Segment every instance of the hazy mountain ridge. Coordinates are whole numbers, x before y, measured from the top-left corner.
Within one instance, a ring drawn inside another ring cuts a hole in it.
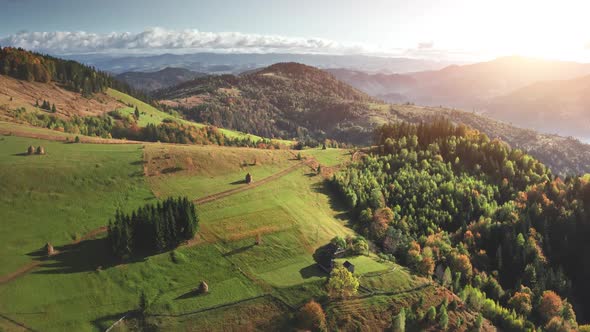
[[[120,56],[113,56],[98,54],[70,55],[68,58],[114,73],[122,73],[128,71],[153,71],[160,70],[166,67],[175,67],[184,68],[199,72],[223,74],[235,74],[254,69],[269,66],[275,63],[286,62],[297,62],[321,68],[348,68],[370,72],[401,73],[440,69],[451,64],[451,62],[426,60],[407,58],[398,58],[358,55],[293,54],[289,53],[204,53],[194,53],[192,54],[171,54]]]
[[[590,76],[584,76],[570,80],[545,81],[537,82],[508,94],[494,98],[486,108],[486,115],[522,126],[530,127],[543,132],[564,134],[583,138],[587,140],[590,136]]]
[[[136,89],[146,91],[151,91],[165,88],[176,85],[200,77],[204,76],[207,74],[192,71],[184,68],[167,67],[161,70],[153,72],[127,72],[117,75],[116,78],[125,82]]]
[[[590,125],[590,115],[588,111],[590,86],[590,64],[532,59],[521,57],[504,57],[492,61],[460,66],[453,65],[440,70],[401,74],[374,74],[346,69],[328,69],[335,77],[379,99],[394,103],[409,103],[426,106],[441,106],[485,113],[490,117],[511,123],[521,127],[534,129],[545,133],[579,137],[588,142]]]

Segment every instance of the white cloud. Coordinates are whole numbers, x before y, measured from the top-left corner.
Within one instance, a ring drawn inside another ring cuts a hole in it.
[[[359,54],[377,51],[366,44],[342,43],[331,40],[316,38],[304,38],[273,35],[246,34],[238,32],[204,32],[196,30],[169,30],[161,28],[150,28],[140,33],[117,33],[99,34],[80,31],[74,32],[20,32],[0,39],[0,45],[20,47],[27,49],[58,54],[89,53],[101,52],[130,53],[166,51],[176,52],[197,51],[242,52],[261,52],[323,53],[332,54]]]
[[[430,42],[422,42],[418,43],[417,49],[432,49],[434,46],[434,42],[432,41],[428,41]]]

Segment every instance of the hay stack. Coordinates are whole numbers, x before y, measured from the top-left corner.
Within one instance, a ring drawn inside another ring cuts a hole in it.
[[[55,252],[54,247],[48,242],[47,244],[46,242],[45,248],[48,256],[50,256],[54,254]]]
[[[202,280],[199,286],[198,293],[200,294],[204,294],[208,293],[208,286],[206,282]]]
[[[30,155],[34,154],[35,152],[35,147],[33,146],[29,146],[27,150],[27,154]]]
[[[45,150],[44,147],[40,146],[39,146],[36,151],[37,154],[39,155],[43,155],[45,154]]]

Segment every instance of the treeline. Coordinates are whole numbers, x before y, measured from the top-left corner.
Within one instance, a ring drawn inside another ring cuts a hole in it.
[[[386,257],[391,257],[415,270],[418,274],[435,277],[443,284],[462,296],[469,307],[482,313],[501,328],[511,331],[519,331],[534,325],[548,328],[556,324],[572,329],[578,326],[573,308],[586,315],[590,306],[589,263],[577,259],[590,254],[590,249],[585,238],[590,231],[587,212],[590,207],[590,186],[584,178],[559,179],[554,177],[541,163],[519,150],[515,150],[474,130],[440,119],[428,124],[413,125],[401,123],[382,126],[375,132],[375,143],[379,146],[371,154],[334,176],[332,183],[356,215],[354,226],[358,232],[375,242]],[[560,304],[548,311],[543,297],[549,297],[546,302]]]
[[[103,92],[110,87],[131,95],[146,102],[151,102],[151,99],[143,92],[137,91],[126,84],[115,79],[107,73],[98,70],[93,67],[87,66],[72,60],[66,60],[46,55],[25,50],[21,48],[5,47],[0,49],[0,74],[10,76],[18,79],[46,83],[52,81],[56,82],[70,90],[81,93],[85,96],[89,96],[94,93]]]
[[[28,112],[24,107],[11,111],[11,115],[16,119],[37,126],[68,133],[107,138],[114,138],[153,142],[188,144],[210,144],[226,146],[251,147],[267,149],[281,149],[288,148],[279,143],[268,139],[254,141],[247,137],[229,137],[223,134],[218,128],[211,126],[199,127],[167,119],[158,125],[149,124],[145,127],[139,127],[134,116],[123,117],[117,112],[111,112],[107,115],[96,117],[91,116],[81,117],[75,115],[68,119],[63,118],[50,114]]]
[[[199,219],[194,205],[188,198],[171,198],[156,204],[149,204],[129,214],[125,214],[118,210],[114,218],[109,222],[108,231],[108,240],[113,253],[120,258],[126,258],[132,256],[156,254],[176,247],[182,242],[193,238],[197,232]]]

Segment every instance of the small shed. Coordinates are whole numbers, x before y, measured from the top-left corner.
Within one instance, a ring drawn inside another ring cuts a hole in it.
[[[353,273],[355,272],[355,268],[354,264],[350,263],[349,261],[345,261],[343,264],[343,265],[349,272]]]

